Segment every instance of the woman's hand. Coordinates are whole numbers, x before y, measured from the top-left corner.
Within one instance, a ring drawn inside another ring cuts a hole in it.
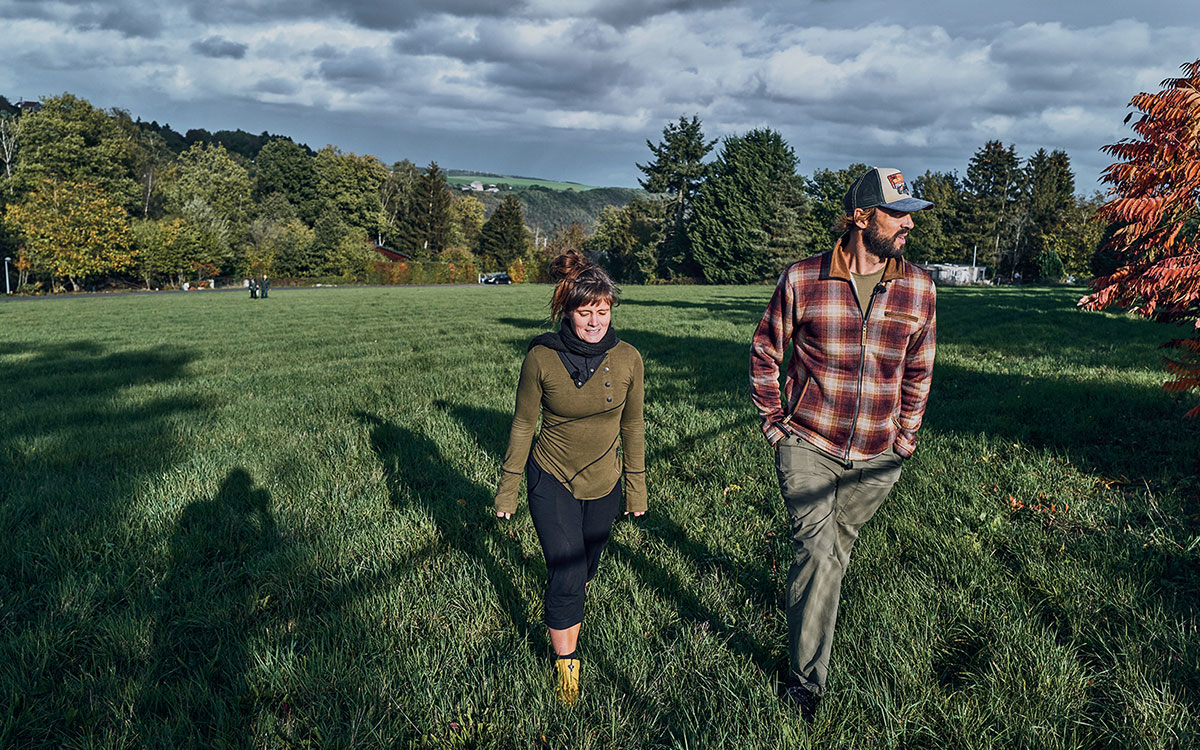
[[[498,518],[511,519],[512,514],[500,511],[496,511],[496,515]]]

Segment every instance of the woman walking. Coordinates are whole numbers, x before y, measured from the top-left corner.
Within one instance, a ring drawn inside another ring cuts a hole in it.
[[[552,319],[562,323],[558,332],[539,335],[529,345],[518,383],[515,412],[495,505],[497,517],[508,519],[516,509],[522,471],[526,474],[529,508],[546,560],[548,579],[545,597],[545,618],[556,657],[558,697],[570,705],[579,698],[580,658],[576,650],[583,617],[586,585],[595,575],[615,517],[619,514],[623,483],[625,512],[640,516],[647,508],[644,462],[643,362],[637,349],[617,337],[609,319],[619,291],[605,272],[572,250],[554,259],[551,272],[557,282],[550,305]],[[534,439],[540,416],[541,428]]]

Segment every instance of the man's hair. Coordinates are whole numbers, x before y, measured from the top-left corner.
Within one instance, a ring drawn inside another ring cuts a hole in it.
[[[852,228],[856,228],[855,217],[853,212],[850,214],[841,216],[834,224],[832,230],[839,235],[844,235],[849,232]],[[856,209],[862,211],[869,224],[874,218],[876,207],[864,209]]]

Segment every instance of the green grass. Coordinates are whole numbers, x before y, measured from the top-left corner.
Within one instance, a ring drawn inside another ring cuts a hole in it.
[[[1181,418],[1190,401],[1162,392],[1158,345],[1179,331],[1113,314],[1078,313],[1073,290],[945,289],[940,292],[938,367],[920,447],[888,501],[862,534],[845,585],[828,697],[811,731],[788,718],[775,694],[786,659],[782,590],[790,553],[771,459],[747,395],[747,342],[771,289],[764,287],[627,288],[615,324],[646,358],[650,515],[619,523],[591,594],[583,636],[585,696],[573,710],[557,705],[551,694],[549,648],[540,619],[544,564],[527,512],[500,524],[489,513],[523,351],[544,320],[549,287],[277,290],[264,302],[228,293],[50,299],[0,305],[0,746],[111,747],[893,747],[1191,747],[1200,733],[1200,425]]]
[[[595,186],[586,185],[578,183],[519,177],[501,177],[478,175],[453,175],[446,178],[451,185],[468,185],[474,181],[482,182],[484,186],[506,184],[514,188],[524,188],[536,186],[558,191],[568,190],[583,191],[594,189]]]

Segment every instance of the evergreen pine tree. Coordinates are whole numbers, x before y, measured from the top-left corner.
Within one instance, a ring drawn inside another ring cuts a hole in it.
[[[744,135],[725,138],[722,152],[711,166],[708,177],[701,187],[694,204],[694,216],[689,231],[693,254],[705,277],[710,283],[749,283],[766,280],[778,274],[787,260],[796,257],[805,237],[800,225],[808,207],[801,188],[801,179],[795,173],[797,157],[778,132],[770,129],[756,129]]]
[[[654,158],[647,164],[636,164],[647,177],[640,184],[646,191],[662,194],[667,204],[666,221],[662,229],[663,239],[658,252],[661,274],[666,277],[695,275],[697,269],[692,258],[687,226],[692,216],[692,205],[707,171],[707,165],[702,161],[717,141],[705,141],[700,120],[695,115],[689,120],[682,116],[677,123],[670,123],[664,128],[662,141],[657,145],[646,140]]]
[[[411,248],[415,256],[427,259],[436,258],[450,243],[452,227],[451,204],[451,197],[445,176],[436,163],[432,162],[417,181],[412,214],[413,238]]]
[[[509,193],[484,224],[480,232],[477,256],[485,268],[498,269],[506,269],[515,261],[524,257],[531,248],[528,233],[525,227],[520,202],[515,195]]]
[[[973,155],[968,165],[964,186],[967,197],[967,211],[970,226],[974,229],[973,243],[978,244],[979,252],[998,272],[1011,275],[1015,269],[1013,260],[1020,238],[1025,179],[1014,146],[1005,146],[999,141],[989,141]]]

